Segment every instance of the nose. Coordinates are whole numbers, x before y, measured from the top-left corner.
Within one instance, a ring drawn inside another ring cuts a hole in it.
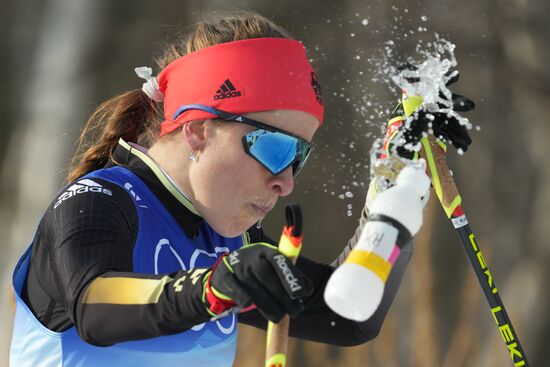
[[[270,179],[268,181],[268,188],[279,196],[283,197],[289,195],[293,191],[294,185],[294,179],[292,167],[287,168],[287,169],[276,176],[271,175]]]

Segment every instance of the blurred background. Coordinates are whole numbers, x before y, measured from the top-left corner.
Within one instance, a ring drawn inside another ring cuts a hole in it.
[[[369,178],[368,153],[374,139],[379,136],[399,93],[380,80],[379,65],[387,53],[385,47],[393,42],[393,63],[414,55],[418,41],[434,39],[434,32],[454,43],[462,79],[452,89],[477,101],[477,109],[468,116],[474,125],[472,148],[462,157],[450,148],[447,160],[463,198],[464,207],[532,367],[545,365],[544,348],[550,338],[550,292],[545,284],[550,278],[549,214],[550,210],[550,122],[550,52],[548,48],[550,4],[547,0],[437,0],[419,1],[391,0],[326,0],[278,1],[256,0],[118,1],[94,0],[0,1],[0,112],[0,232],[2,240],[0,267],[0,365],[7,365],[12,319],[9,295],[12,268],[32,238],[40,216],[61,187],[81,126],[98,103],[124,91],[142,87],[133,70],[135,66],[153,65],[165,41],[173,38],[196,17],[208,11],[253,10],[271,19],[304,42],[324,88],[326,112],[325,123],[316,137],[316,150],[297,182],[295,192],[263,223],[275,238],[282,227],[284,203],[299,201],[305,214],[304,254],[317,261],[332,262],[352,235],[363,205]],[[289,366],[512,366],[511,360],[453,228],[433,196],[425,212],[425,223],[415,242],[415,253],[379,337],[363,346],[341,348],[292,339],[289,348]],[[236,366],[257,366],[263,363],[264,332],[241,326]]]

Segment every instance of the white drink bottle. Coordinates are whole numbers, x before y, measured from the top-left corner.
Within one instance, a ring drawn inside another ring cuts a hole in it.
[[[370,210],[368,220],[363,229],[356,246],[350,253],[343,264],[336,269],[329,280],[324,293],[325,302],[336,313],[348,319],[359,321],[364,321],[371,317],[378,307],[381,301],[387,279],[395,262],[400,254],[400,250],[418,231],[422,224],[422,213],[424,205],[421,198],[427,194],[430,186],[430,181],[423,169],[406,166],[399,174],[396,180],[396,185],[378,194],[374,201]]]

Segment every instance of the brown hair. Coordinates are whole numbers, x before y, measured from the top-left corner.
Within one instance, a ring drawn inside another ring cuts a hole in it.
[[[112,158],[112,154],[120,138],[143,145],[148,146],[158,139],[159,125],[162,119],[162,111],[159,105],[147,97],[141,89],[136,89],[117,96],[101,104],[89,118],[80,136],[77,151],[74,157],[66,181],[71,182],[90,172],[101,168]],[[253,38],[273,37],[280,38],[291,38],[287,32],[267,19],[255,13],[249,12],[236,12],[225,15],[209,14],[192,26],[175,42],[166,45],[161,57],[156,59],[157,66],[162,69],[178,58],[200,49],[222,43]]]

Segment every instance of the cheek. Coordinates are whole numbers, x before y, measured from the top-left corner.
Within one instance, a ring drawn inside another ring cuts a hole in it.
[[[257,163],[245,153],[239,141],[219,145],[206,150],[204,154],[204,158],[203,177],[209,192],[205,193],[215,197],[220,203],[231,202],[235,204],[246,199],[251,193],[259,190],[261,179],[261,170],[257,167]]]
[[[212,149],[205,151],[204,156],[199,158],[200,170],[197,170],[195,195],[203,210],[202,214],[205,218],[220,234],[231,237],[239,235],[261,218],[251,205],[252,201],[265,197],[265,176],[261,166],[245,153],[241,146],[232,147],[226,146],[222,150]]]

